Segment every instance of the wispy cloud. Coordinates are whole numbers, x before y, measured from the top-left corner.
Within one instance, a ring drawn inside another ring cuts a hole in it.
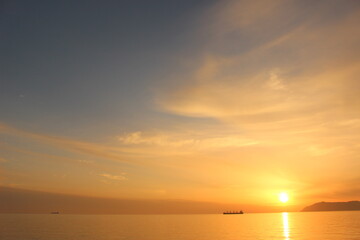
[[[106,173],[103,173],[98,175],[108,179],[113,180],[120,181],[127,180],[127,179],[124,175],[126,174],[124,173],[120,174],[122,175],[114,175]]]
[[[190,148],[194,150],[198,149],[199,150],[207,150],[223,148],[230,147],[238,147],[249,146],[258,144],[258,142],[249,138],[245,138],[240,136],[233,135],[215,136],[199,136],[191,138],[191,134],[167,133],[162,132],[160,133],[144,133],[139,131],[131,133],[118,137],[119,141],[124,144],[131,145],[150,145],[162,147]],[[193,132],[192,135],[200,135]]]
[[[339,124],[349,119],[360,120],[360,98],[355,89],[360,88],[357,77],[360,73],[360,57],[357,50],[360,33],[357,23],[360,19],[359,9],[354,1],[347,1],[347,5],[340,1],[332,1],[332,7],[338,6],[340,10],[334,15],[330,13],[331,9],[325,1],[320,1],[310,9],[300,3],[301,1],[228,1],[217,6],[207,17],[211,25],[207,48],[199,55],[204,56],[202,62],[193,69],[192,74],[178,77],[185,84],[175,89],[168,89],[158,96],[157,102],[163,110],[176,114],[191,117],[208,117],[243,128],[255,135],[258,140],[265,142],[264,133],[274,136],[275,132],[277,140],[283,135],[283,142],[288,142],[289,134],[304,137],[308,140],[317,134],[323,137],[338,135],[354,138],[359,131],[359,127],[351,126],[353,132],[339,130]]]
[[[67,138],[42,134],[26,131],[12,127],[3,123],[0,123],[0,133],[7,134],[11,136],[20,137],[26,139],[30,141],[39,142],[45,145],[50,145],[60,149],[64,150],[97,157],[114,161],[132,164],[142,164],[141,162],[133,159],[130,160],[132,154],[135,153],[134,150],[120,147],[121,146],[112,146],[104,144],[99,144],[83,141],[76,140]]]
[[[292,173],[292,177],[303,176],[304,170],[308,173],[307,177],[313,180],[321,178],[326,179],[332,184],[346,176],[355,177],[359,175],[354,169],[358,168],[357,157],[360,153],[360,125],[360,96],[358,92],[360,85],[358,78],[360,74],[360,57],[358,43],[360,39],[360,30],[358,26],[360,19],[360,4],[356,1],[318,1],[310,5],[302,1],[220,1],[204,18],[203,35],[204,39],[202,50],[194,54],[193,59],[199,60],[186,69],[186,73],[170,77],[183,85],[165,87],[157,94],[155,103],[162,111],[191,118],[213,119],[220,126],[233,127],[234,132],[239,132],[238,139],[247,139],[254,142],[258,151],[247,155],[246,150],[237,153],[245,163],[250,160],[265,163],[279,164],[276,168]],[[337,176],[333,179],[321,172],[325,169]],[[222,140],[218,139],[221,146]],[[310,187],[305,191],[311,191]]]

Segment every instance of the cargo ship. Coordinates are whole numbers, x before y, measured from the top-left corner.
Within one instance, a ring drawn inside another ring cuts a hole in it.
[[[244,213],[242,210],[238,212],[234,211],[223,212],[223,214],[244,214]]]

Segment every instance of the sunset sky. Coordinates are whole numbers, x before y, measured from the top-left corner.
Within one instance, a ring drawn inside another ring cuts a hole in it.
[[[360,1],[356,0],[224,0],[84,1],[15,1],[1,1],[0,10],[0,187],[105,198],[153,200],[182,200],[231,204],[251,204],[261,206],[304,206],[319,201],[341,201],[360,200]],[[290,195],[287,203],[280,202],[278,196],[282,191]]]

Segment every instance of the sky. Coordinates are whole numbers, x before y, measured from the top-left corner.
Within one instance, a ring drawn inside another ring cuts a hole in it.
[[[129,1],[1,1],[0,10],[0,185],[4,194],[19,191],[80,197],[142,201],[173,201],[189,201],[199,207],[199,202],[245,206],[252,204],[254,211],[265,211],[265,206],[301,208],[318,201],[341,201],[360,200],[360,82],[358,78],[360,71],[360,2],[356,0],[267,0]],[[278,194],[285,191],[289,196],[289,203],[279,203]]]

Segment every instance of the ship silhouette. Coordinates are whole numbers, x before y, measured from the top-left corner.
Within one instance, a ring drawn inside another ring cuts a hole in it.
[[[223,214],[244,214],[244,213],[242,210],[238,212],[236,211],[231,211],[223,212]]]

